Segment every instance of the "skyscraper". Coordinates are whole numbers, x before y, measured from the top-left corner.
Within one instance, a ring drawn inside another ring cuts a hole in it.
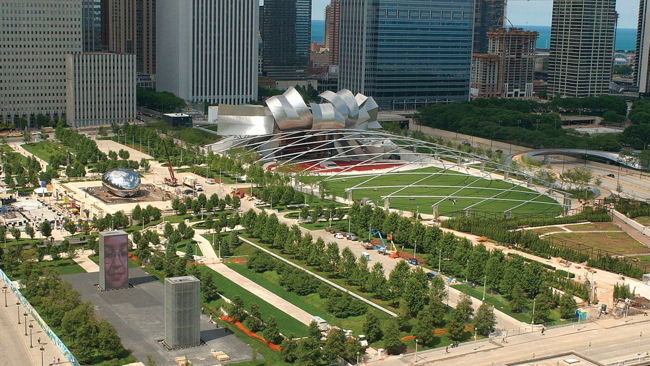
[[[339,53],[339,41],[340,19],[340,0],[331,0],[331,4],[326,7],[325,22],[325,47],[329,49],[329,63],[332,65],[338,65]]]
[[[0,15],[6,20],[0,21],[0,107],[0,121],[14,121],[21,117],[29,121],[39,114],[45,115],[55,120],[64,118],[66,110],[66,55],[82,52],[83,43],[82,14],[82,3],[78,0],[0,0]]]
[[[636,47],[635,70],[636,85],[637,85],[641,94],[646,95],[650,90],[650,24],[647,23],[650,22],[650,0],[640,0]]]
[[[465,101],[469,98],[474,12],[474,0],[436,1],[402,0],[341,0],[340,48],[339,53],[339,88],[346,88],[355,93],[359,92],[373,97],[382,109],[414,109],[423,105],[444,102]]]
[[[553,0],[553,6],[549,66],[549,96],[583,97],[607,94],[611,78],[614,46],[614,40],[617,16],[615,8],[616,0]]]
[[[101,5],[101,0],[83,0],[83,16],[82,20],[83,30],[83,51],[85,52],[102,51],[102,28]]]
[[[517,98],[531,98],[533,95],[533,85],[535,61],[536,41],[538,37],[538,33],[515,28],[505,29],[488,32],[489,43],[488,54],[499,55],[503,87],[502,92],[504,97]]]
[[[186,100],[198,102],[242,104],[258,98],[258,22],[259,0],[158,0],[156,12],[156,42],[158,46],[157,61],[157,80],[156,89],[160,91],[169,91]]]
[[[264,23],[262,28],[263,48],[263,70],[265,75],[273,78],[287,80],[303,78],[305,75],[309,60],[311,36],[311,0],[264,0],[263,17]]]
[[[113,52],[135,54],[137,65],[137,73],[156,75],[156,38],[155,34],[156,26],[156,0],[102,0],[102,13],[105,41],[108,50]]]
[[[489,41],[488,38],[488,32],[503,28],[505,13],[505,0],[476,0],[475,6],[474,27],[474,40],[473,53],[487,53]]]

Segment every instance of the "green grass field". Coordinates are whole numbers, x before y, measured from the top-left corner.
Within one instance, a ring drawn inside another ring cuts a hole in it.
[[[53,261],[42,261],[38,262],[38,266],[42,268],[48,268],[53,270],[60,274],[68,274],[85,273],[86,271],[73,260],[71,259],[58,259]]]
[[[439,202],[439,213],[446,216],[461,215],[465,207],[476,204],[471,208],[476,212],[488,212],[501,213],[512,208],[512,216],[532,214],[536,215],[556,216],[562,213],[561,206],[555,201],[532,190],[499,180],[489,180],[455,172],[448,172],[444,175],[435,173],[441,173],[441,169],[431,167],[407,172],[393,173],[383,176],[362,175],[339,177],[324,183],[325,189],[337,196],[347,198],[346,188],[357,187],[353,192],[353,200],[369,199],[379,206],[383,206],[382,196],[387,196],[392,193],[397,196],[442,196],[438,197],[390,198],[390,208],[407,211],[414,211],[419,208],[421,213],[431,214],[433,205]],[[319,177],[306,177],[305,182],[315,182],[323,179]],[[456,197],[472,197],[470,198],[454,198],[455,202],[450,199],[442,199],[449,195]],[[412,184],[420,186],[439,186],[437,187],[420,187],[404,188]],[[527,199],[532,202],[523,204]],[[463,189],[467,184],[472,186]]]
[[[34,155],[45,161],[49,163],[50,162],[50,158],[54,152],[66,152],[69,150],[61,144],[50,141],[43,141],[36,143],[30,143],[22,145],[23,148]]]

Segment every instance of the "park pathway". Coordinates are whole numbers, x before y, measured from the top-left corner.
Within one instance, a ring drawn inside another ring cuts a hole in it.
[[[86,272],[90,273],[95,272],[99,272],[99,267],[96,263],[89,259],[89,256],[93,254],[93,250],[78,250],[76,254],[73,259],[79,266],[83,268]]]

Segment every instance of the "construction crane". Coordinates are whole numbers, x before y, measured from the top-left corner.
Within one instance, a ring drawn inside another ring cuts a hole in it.
[[[170,176],[170,178],[165,177],[164,180],[165,184],[175,187],[178,186],[178,181],[176,177],[175,176],[172,165],[170,160],[170,156],[168,152],[164,138],[161,138],[164,149],[166,154],[167,160],[167,165]]]
[[[371,231],[371,234],[376,235],[378,235],[382,244],[381,246],[376,244],[375,249],[381,254],[389,254],[392,258],[396,258],[397,256],[397,251],[393,242],[392,241],[392,235],[389,235],[388,239],[391,241],[391,249],[387,249],[386,243],[385,242],[382,236],[380,231],[376,230],[375,231]]]

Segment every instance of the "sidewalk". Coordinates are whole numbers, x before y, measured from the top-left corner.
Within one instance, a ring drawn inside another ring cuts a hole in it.
[[[94,252],[91,250],[84,250],[80,251],[77,251],[77,255],[72,259],[87,272],[99,272],[99,267],[96,263],[89,259],[89,256]]]
[[[39,338],[44,349],[43,354],[43,365],[51,365],[54,359],[54,364],[68,365],[67,361],[57,347],[53,345],[48,337],[28,313],[27,317],[28,325],[33,324],[32,334],[33,348],[30,347],[29,327],[27,335],[25,337],[24,319],[24,308],[20,304],[20,318],[21,324],[17,323],[18,318],[17,314],[16,297],[10,292],[6,294],[8,307],[4,308],[4,299],[0,297],[0,354],[2,354],[1,365],[41,365],[41,353],[39,344],[37,343]],[[57,363],[57,359],[60,359],[60,363]]]

